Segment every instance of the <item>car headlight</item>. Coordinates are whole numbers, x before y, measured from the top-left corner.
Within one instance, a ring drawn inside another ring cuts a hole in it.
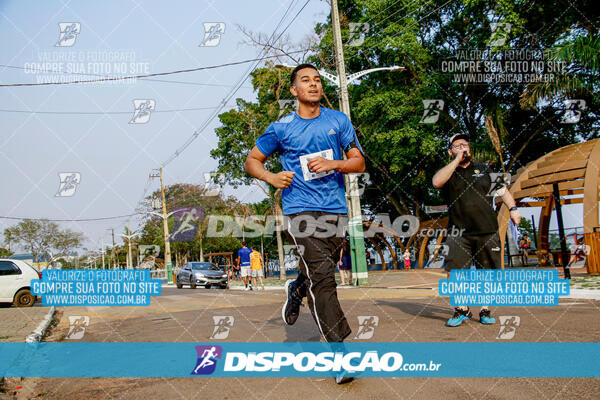
[[[200,273],[197,273],[195,274],[196,278],[204,278],[204,274]]]
[[[223,275],[220,277],[225,278],[227,277],[227,274],[221,274]]]

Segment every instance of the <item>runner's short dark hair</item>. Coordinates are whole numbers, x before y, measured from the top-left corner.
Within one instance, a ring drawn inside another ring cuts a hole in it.
[[[297,73],[299,70],[307,68],[311,68],[317,71],[318,73],[318,70],[314,65],[306,63],[304,63],[295,67],[291,74],[290,79],[290,83],[292,86],[294,85]]]

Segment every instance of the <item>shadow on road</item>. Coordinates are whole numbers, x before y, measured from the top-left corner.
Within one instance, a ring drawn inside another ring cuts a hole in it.
[[[393,301],[384,301],[378,300],[375,304],[382,306],[387,306],[399,309],[401,311],[407,314],[446,322],[452,312],[452,308],[429,304],[423,304],[423,302]],[[440,315],[434,315],[436,314],[442,314]]]

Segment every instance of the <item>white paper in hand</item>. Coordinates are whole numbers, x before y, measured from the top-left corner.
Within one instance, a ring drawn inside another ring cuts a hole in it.
[[[317,179],[333,174],[336,171],[332,170],[327,172],[316,173],[312,171],[308,168],[308,163],[309,159],[317,157],[322,157],[328,160],[333,160],[333,150],[331,149],[321,151],[305,155],[299,157],[304,179],[306,181]]]

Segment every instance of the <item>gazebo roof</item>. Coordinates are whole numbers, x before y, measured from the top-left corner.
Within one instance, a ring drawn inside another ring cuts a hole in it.
[[[528,164],[519,170],[509,189],[519,207],[541,207],[539,235],[543,246],[547,239],[548,227],[552,211],[555,206],[553,194],[554,185],[557,185],[561,205],[568,204],[583,203],[583,209],[582,216],[584,233],[590,233],[600,225],[598,210],[600,175],[600,138],[589,141],[566,146],[553,151]],[[506,205],[502,205],[498,217],[502,256],[504,252],[505,236],[509,221],[509,213]]]
[[[594,197],[597,202],[597,192],[598,174],[600,174],[600,138],[589,141],[562,147],[530,163],[518,171],[511,187],[511,191],[519,206],[541,206],[540,201],[520,201],[526,198],[542,198],[552,195],[554,183],[558,183],[560,195],[581,195],[580,197],[565,199],[564,204],[582,203],[586,184],[595,174],[596,192]]]

